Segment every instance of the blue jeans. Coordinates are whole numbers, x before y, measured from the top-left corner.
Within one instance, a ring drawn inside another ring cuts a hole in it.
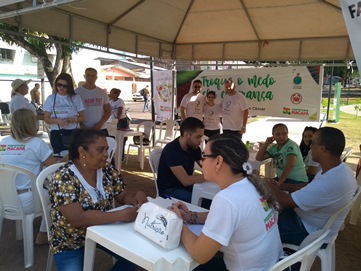
[[[63,129],[63,131],[57,130],[52,130],[50,133],[50,142],[53,149],[54,153],[59,153],[64,150],[68,150],[67,149],[63,144],[62,137],[62,132],[67,135],[71,135],[73,133],[74,129],[70,130],[67,130]]]
[[[143,112],[145,112],[146,110],[150,110],[148,109],[149,105],[149,98],[144,96],[144,105]]]
[[[240,131],[227,130],[223,130],[223,134],[234,134],[238,136],[242,139],[243,134],[240,133]]]
[[[188,190],[185,189],[180,187],[175,187],[177,188],[170,188],[163,190],[165,191],[160,191],[160,196],[167,198],[167,196],[173,197],[183,201],[191,203],[192,193],[192,191]]]
[[[70,250],[54,254],[54,258],[56,266],[58,271],[82,271],[84,263],[84,248],[78,248],[80,249]],[[111,270],[114,271],[134,271],[138,268],[135,264],[125,259],[105,248],[99,245],[96,247],[103,250],[111,255],[117,259],[117,262],[113,266]]]
[[[278,221],[279,230],[282,243],[288,243],[296,245],[300,245],[301,243],[309,234],[305,228],[301,220],[292,208],[288,208],[283,211],[279,216]]]

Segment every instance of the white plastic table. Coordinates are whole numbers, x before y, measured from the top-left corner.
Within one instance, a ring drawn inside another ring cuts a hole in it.
[[[130,223],[124,223],[120,222],[118,223],[88,227],[87,230],[85,244],[85,251],[83,271],[89,271],[93,270],[94,258],[96,248],[96,244],[99,244],[120,256],[138,265],[147,270],[154,271],[189,271],[194,269],[198,265],[187,252],[181,243],[178,248],[169,251],[161,247],[134,230],[134,222]],[[202,208],[188,204],[189,210],[204,211]],[[169,206],[173,202],[169,199]],[[121,206],[120,208],[125,208],[125,206]]]
[[[121,168],[123,158],[123,154],[122,150],[123,150],[124,139],[125,137],[134,136],[139,136],[140,138],[140,146],[142,146],[143,137],[141,136],[143,135],[142,131],[132,130],[117,130],[115,134],[115,138],[118,146],[114,157],[116,166],[116,167],[119,171]],[[142,147],[139,151],[140,166],[142,170],[144,167],[144,153],[143,155],[144,150]]]

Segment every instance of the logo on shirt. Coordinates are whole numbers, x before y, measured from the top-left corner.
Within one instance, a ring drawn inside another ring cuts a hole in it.
[[[101,98],[87,98],[89,99],[84,99],[85,106],[102,106],[103,104],[103,99]]]
[[[16,144],[14,145],[0,145],[0,152],[2,152],[1,155],[21,155],[25,150],[25,145],[23,144]]]

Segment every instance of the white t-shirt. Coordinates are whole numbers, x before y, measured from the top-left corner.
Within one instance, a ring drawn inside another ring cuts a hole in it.
[[[321,168],[320,164],[314,161],[313,162],[312,155],[312,149],[310,149],[306,157],[305,156],[304,162],[305,166],[308,166],[317,167],[319,171]]]
[[[223,245],[224,259],[227,269],[231,271],[241,271],[245,270],[260,271],[267,270],[278,261],[283,252],[275,212],[268,205],[266,201],[262,198],[249,180],[245,178],[238,182],[217,193],[212,202],[209,213],[202,231],[205,235]]]
[[[52,153],[52,151],[50,148],[41,138],[35,137],[24,143],[18,141],[14,139],[10,136],[7,136],[0,141],[0,162],[8,164],[17,166],[28,170],[32,172],[36,175],[38,175],[42,169],[42,163],[47,160]],[[21,190],[31,188],[31,180],[24,175],[19,173],[16,180],[16,186],[18,190]]]
[[[101,88],[97,87],[91,90],[85,88],[82,86],[74,90],[81,98],[85,107],[85,121],[83,122],[84,126],[88,127],[92,127],[99,122],[102,117],[104,112],[103,107],[104,105],[109,104],[109,99],[107,93]],[[104,126],[101,128],[105,128]]]
[[[303,188],[291,194],[292,198],[298,207],[294,210],[300,218],[308,232],[311,233],[322,228],[328,219],[333,213],[347,205],[351,201],[358,188],[356,180],[353,172],[344,162],[339,165],[331,169],[324,174],[322,174],[322,170],[318,172],[312,182]],[[329,236],[330,237],[334,236],[338,231],[347,213],[348,212],[340,215],[331,229]]]
[[[45,111],[51,113],[51,118],[57,118],[61,119],[68,118],[73,118],[78,116],[78,113],[85,110],[85,108],[79,95],[75,95],[71,96],[67,95],[63,96],[58,94],[51,94],[46,100],[43,107]],[[77,128],[77,123],[71,123],[66,126],[60,127],[62,129],[67,129],[69,130]],[[50,130],[59,130],[59,126],[56,124],[50,124]]]
[[[118,112],[118,108],[121,107],[123,108],[120,118],[121,119],[125,118],[126,117],[125,112],[125,104],[123,100],[119,98],[115,101],[111,99],[110,101],[111,111],[111,115],[109,119],[111,120],[114,119],[118,119],[117,116]]]
[[[211,106],[206,103],[203,108],[203,110],[204,120],[203,120],[205,127],[206,130],[217,130],[221,128],[220,118],[222,114],[222,106],[221,108],[220,104],[215,104],[212,106]]]
[[[30,103],[28,99],[27,99],[22,95],[18,93],[17,93],[13,96],[12,97],[10,103],[10,113],[13,114],[17,109],[24,108],[30,109],[34,114],[36,117],[37,113],[35,107]]]
[[[242,93],[236,92],[233,96],[225,95],[221,103],[222,108],[223,130],[241,131],[242,127],[246,124],[243,124],[243,111],[247,110],[248,109],[248,105],[247,104],[246,99]]]
[[[197,94],[192,93],[194,92],[190,92],[185,95],[182,100],[180,106],[185,108],[187,117],[193,117],[198,119],[202,121],[203,119],[203,107],[206,101],[205,96],[199,93]]]

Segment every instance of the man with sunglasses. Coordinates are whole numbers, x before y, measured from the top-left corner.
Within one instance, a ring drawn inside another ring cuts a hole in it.
[[[182,120],[184,120],[188,117],[193,117],[203,121],[203,108],[206,101],[205,97],[201,94],[202,84],[203,83],[199,80],[195,80],[192,85],[192,92],[187,93],[183,98],[180,105],[180,108]]]
[[[75,90],[75,91],[82,99],[85,109],[85,120],[81,125],[88,128],[93,128],[97,130],[102,130],[105,136],[108,136],[108,132],[104,125],[111,115],[111,109],[109,101],[109,97],[105,91],[99,87],[97,87],[95,83],[97,79],[97,71],[93,68],[86,68],[84,76],[86,83]]]
[[[194,174],[194,165],[196,161],[200,166],[200,160],[202,159],[200,146],[204,132],[204,125],[202,121],[193,117],[189,117],[183,121],[180,127],[181,136],[166,145],[163,150],[159,162],[157,184],[160,196],[167,198],[168,197],[173,197],[187,202],[191,202],[193,184],[202,182],[204,181],[203,174]]]
[[[248,106],[244,95],[236,91],[234,82],[230,79],[225,82],[225,91],[227,95],[225,95],[221,103],[222,109],[223,133],[231,133],[239,135],[241,137],[246,132],[246,128],[248,117]]]

